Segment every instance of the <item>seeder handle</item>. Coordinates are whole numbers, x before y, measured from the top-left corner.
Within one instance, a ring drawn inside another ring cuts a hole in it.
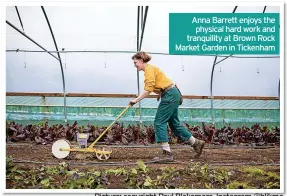
[[[120,113],[120,114],[106,129],[92,144],[87,148],[93,148],[93,147],[96,143],[97,142],[98,142],[105,133],[112,127],[115,122],[119,120],[124,113],[131,107],[133,106],[130,104]]]

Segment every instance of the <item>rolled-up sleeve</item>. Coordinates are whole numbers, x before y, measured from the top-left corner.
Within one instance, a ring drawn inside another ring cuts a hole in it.
[[[155,73],[154,73],[155,71],[153,67],[147,67],[146,71],[145,69],[145,75],[144,73],[145,79],[144,81],[145,85],[144,89],[147,91],[152,92],[154,91],[155,81]]]

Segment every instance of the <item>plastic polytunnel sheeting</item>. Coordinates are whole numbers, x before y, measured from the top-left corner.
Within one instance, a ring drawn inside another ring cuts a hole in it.
[[[40,6],[19,6],[18,9],[23,25],[25,34],[32,38],[33,40],[37,42],[48,50],[55,50],[55,48],[52,37],[50,33],[49,28],[42,10]],[[43,50],[19,33],[12,28],[6,23],[6,49],[28,49]],[[20,30],[23,31],[16,10],[14,6],[8,6],[6,9],[6,20],[8,21]]]
[[[50,6],[44,7],[52,28],[59,49],[64,48],[67,50],[86,50],[90,49],[97,50],[136,50],[136,27],[137,7],[131,6],[102,6],[86,7],[67,7],[62,6],[52,7]],[[56,50],[45,18],[40,6],[19,6],[18,9],[25,29],[25,33],[49,50]],[[6,19],[18,28],[21,29],[20,23],[16,12],[15,7],[7,7],[6,13],[7,17]],[[9,35],[13,36],[19,33],[14,30],[9,30],[7,33],[7,49],[11,47],[12,41],[9,42]],[[19,42],[16,48],[22,47]],[[39,49],[35,44],[34,49]]]
[[[12,53],[7,52],[6,55],[6,62],[8,66],[6,66],[6,91],[9,92],[63,92],[62,79],[59,62],[54,58],[46,53]]]
[[[136,70],[131,59],[131,54],[115,53],[66,53],[62,59],[65,76],[66,86],[66,93],[95,93],[112,94],[116,93],[129,94],[137,94],[137,81]],[[7,92],[62,92],[62,79],[59,62],[51,56],[46,53],[20,53],[8,52],[6,55],[7,62],[6,77]]]
[[[133,62],[131,58],[131,54],[115,53],[69,53],[63,60],[65,66],[66,86],[68,93],[87,93],[120,94],[137,94],[137,77]]]
[[[64,48],[68,50],[124,50],[122,51],[131,50],[136,50],[136,27],[137,7],[131,6],[102,6],[84,7],[49,7],[45,8],[53,29],[56,38],[60,48]]]
[[[137,7],[131,6],[100,6],[96,7],[45,7],[57,44],[59,50],[94,50],[125,51],[136,51],[136,27]],[[76,92],[77,93],[137,93],[136,71],[131,60],[131,53],[105,53],[60,53],[64,69],[66,84],[66,93]],[[47,53],[15,52],[7,52],[7,92],[63,92],[62,79],[59,62]],[[24,27],[25,34],[27,35],[46,49],[56,51],[46,20],[40,6],[21,7],[18,8]],[[41,50],[40,48],[7,24],[7,36],[6,49]],[[22,31],[15,7],[7,7],[7,20]]]
[[[263,13],[264,8],[265,6],[238,6],[237,11],[236,9],[236,13]],[[278,6],[266,6],[266,8],[264,13],[279,13],[280,11],[280,7]]]
[[[213,96],[262,96],[269,96],[278,97],[278,85],[280,74],[280,58],[268,58],[264,59],[256,58],[229,58],[224,61],[216,65],[214,70],[213,81]]]
[[[53,30],[59,50],[82,50],[136,51],[137,6],[101,6],[94,7],[45,7],[46,12]],[[137,93],[137,76],[131,60],[132,53],[61,53],[66,83],[66,92],[93,93]],[[258,60],[248,59],[236,59],[231,57],[215,66],[213,95],[277,96],[279,76],[279,59]],[[62,81],[59,62],[47,53],[11,53],[7,52],[7,91],[18,92],[62,92]],[[152,54],[152,59],[150,63],[159,67],[173,80],[179,85],[183,94],[188,95],[199,95],[206,96],[210,95],[210,77],[215,56],[183,56]],[[234,10],[234,6],[187,6],[177,5],[167,3],[164,7],[155,5],[149,8],[143,39],[142,50],[151,52],[168,53],[168,21],[169,13],[230,13]],[[20,6],[18,9],[25,29],[25,33],[48,50],[56,50],[51,35],[40,6]],[[7,25],[7,49],[18,49],[41,50],[39,47]],[[7,7],[7,20],[21,30],[21,26],[16,11],[15,7]],[[254,12],[259,13],[263,12],[264,6],[238,6],[235,13]],[[265,12],[279,12],[279,7],[266,7]],[[143,91],[143,73],[140,73],[140,90]],[[227,72],[228,68],[224,68],[224,72],[217,73],[220,68],[228,66],[233,69]],[[247,84],[252,86],[253,90],[241,89]],[[243,77],[247,76],[248,80],[238,81]],[[225,65],[231,61],[234,65]],[[217,62],[224,58],[218,57]],[[261,72],[257,75],[258,67]],[[264,90],[266,83],[268,88]],[[238,73],[243,73],[239,77]],[[233,77],[235,73],[237,77]]]

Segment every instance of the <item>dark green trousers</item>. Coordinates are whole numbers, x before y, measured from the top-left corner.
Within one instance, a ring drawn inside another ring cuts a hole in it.
[[[180,101],[180,94],[177,88],[174,87],[162,95],[160,104],[159,105],[155,118],[154,126],[155,128],[155,134],[156,142],[159,143],[164,142],[168,142],[167,123],[168,123],[171,129],[175,135],[179,137],[183,140],[188,140],[192,135],[182,124],[181,126],[178,116],[178,109]]]

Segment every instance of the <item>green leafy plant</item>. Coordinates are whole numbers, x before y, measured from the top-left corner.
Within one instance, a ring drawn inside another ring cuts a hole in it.
[[[112,175],[110,174],[117,176],[122,175],[126,175],[127,172],[126,169],[122,168],[117,168],[119,169],[109,169],[105,170],[105,173],[108,175]],[[132,169],[135,170],[137,173],[137,170],[136,169]]]
[[[205,165],[201,167],[200,172],[203,178],[207,178],[209,174],[209,166],[210,165],[206,164]]]
[[[147,167],[142,160],[138,160],[137,163],[139,171],[142,171],[143,173],[147,173],[148,171]]]
[[[108,181],[108,179],[105,173],[103,172],[97,171],[93,171],[95,172],[85,172],[87,173],[79,172],[75,172],[71,174],[70,178],[66,181],[64,182],[63,187],[63,188],[72,189],[95,189],[104,188],[106,184],[107,185],[109,184]]]
[[[233,181],[225,187],[228,189],[251,189],[255,187],[253,187],[248,185],[248,183],[244,182]]]
[[[147,175],[148,169],[147,167],[142,160],[139,160],[137,163],[137,167],[135,168],[131,168],[131,169],[127,171],[126,176],[125,182],[127,182],[129,187],[134,188],[152,188],[153,186],[153,182],[149,176]]]
[[[269,183],[265,183],[264,186],[265,189],[279,189],[280,187],[279,182],[267,182]]]
[[[125,167],[121,168],[97,170],[89,168],[73,169],[72,171],[67,162],[63,162],[53,166],[24,167],[13,163],[12,157],[7,157],[6,162],[6,180],[7,188],[15,188],[20,189],[24,188],[35,189],[39,189],[43,188],[48,189],[90,189],[109,188],[110,182],[108,180],[117,181],[117,186],[122,186],[123,188],[146,189],[169,189],[186,188],[193,189],[197,188],[216,189],[226,188],[229,189],[243,189],[258,188],[275,189],[280,188],[280,177],[277,173],[270,171],[265,171],[256,167],[247,167],[240,169],[225,167],[214,167],[207,164],[203,164],[199,162],[192,162],[186,167],[174,167],[171,165],[159,168],[148,167],[143,161],[139,160],[136,167]],[[237,180],[243,178],[244,182]]]
[[[248,174],[248,176],[252,177],[261,176],[265,174],[265,172],[261,169],[254,167],[247,167],[243,169],[243,172]]]
[[[16,169],[17,171],[17,166],[14,165],[12,161],[12,156],[8,156],[6,159],[6,175],[10,174],[10,173],[15,171]]]
[[[270,178],[272,180],[280,180],[280,176],[273,172],[269,171],[265,174],[269,177],[267,178]]]

